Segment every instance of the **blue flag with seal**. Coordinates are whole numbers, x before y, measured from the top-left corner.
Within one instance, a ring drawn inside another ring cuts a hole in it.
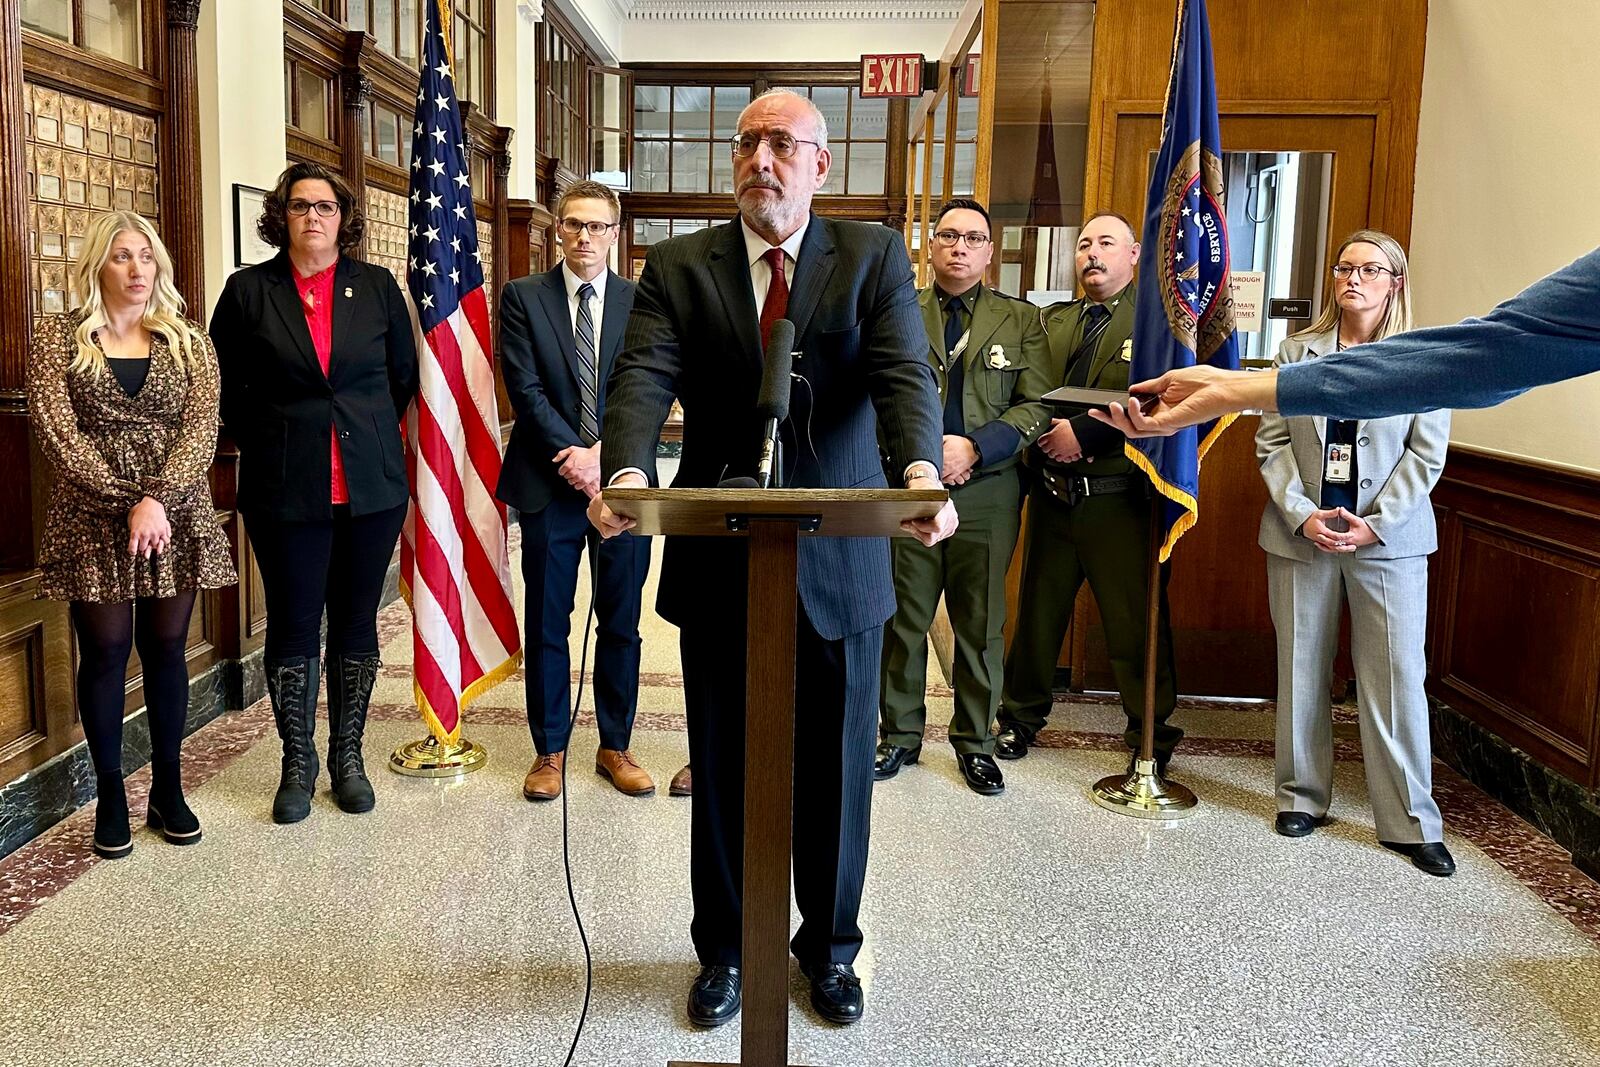
[[[1208,20],[1204,0],[1178,0],[1173,61],[1164,110],[1162,143],[1151,174],[1140,252],[1144,279],[1137,289],[1130,382],[1145,381],[1173,369],[1202,364],[1237,370],[1239,358],[1234,326],[1218,113]],[[1165,501],[1160,559],[1166,561],[1178,539],[1198,520],[1199,466],[1207,451],[1236,416],[1232,415],[1166,436],[1128,441],[1126,455],[1143,469]]]

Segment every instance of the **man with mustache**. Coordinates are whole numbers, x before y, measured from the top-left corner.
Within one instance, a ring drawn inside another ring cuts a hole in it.
[[[654,245],[640,279],[623,347],[611,376],[603,425],[602,485],[655,485],[655,444],[674,397],[684,408],[684,441],[676,487],[713,487],[726,477],[753,474],[762,425],[755,406],[772,324],[785,318],[794,324],[794,399],[783,431],[784,485],[796,487],[882,488],[888,485],[879,454],[880,432],[899,486],[940,487],[940,408],[904,242],[891,228],[819,218],[809,209],[831,166],[825,119],[809,99],[781,88],[759,96],[741,113],[731,145],[740,216],[736,221]],[[882,629],[895,607],[887,539],[803,537],[798,547],[794,858],[795,895],[803,921],[790,945],[811,985],[811,1005],[826,1019],[842,1025],[860,1020],[865,1002],[852,964],[864,939],[858,921],[866,865]],[[691,876],[695,912],[690,933],[702,968],[687,998],[690,1022],[710,1028],[730,1021],[740,1011],[745,725],[746,550],[742,540],[668,536],[665,545],[657,612],[679,627],[692,767]],[[930,546],[955,532],[956,511],[948,501],[937,517],[909,525],[908,531]],[[598,497],[589,507],[590,520],[609,538],[631,527]]]
[[[996,754],[1000,759],[1021,759],[1045,724],[1052,702],[1054,673],[1079,589],[1087,578],[1101,614],[1109,656],[1127,718],[1124,741],[1135,754],[1142,742],[1151,486],[1145,475],[1124,456],[1122,434],[1084,415],[1056,420],[1026,457],[1033,472],[1017,619],[1007,659]],[[1042,317],[1055,369],[1051,384],[1125,390],[1128,382],[1136,289],[1133,277],[1141,249],[1129,221],[1119,214],[1104,212],[1091,216],[1080,230],[1075,261],[1082,298],[1045,309]],[[1176,703],[1164,567],[1158,628],[1155,757],[1162,773],[1183,733],[1168,722]]]

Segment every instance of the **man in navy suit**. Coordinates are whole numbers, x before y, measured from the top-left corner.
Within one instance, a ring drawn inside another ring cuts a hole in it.
[[[582,553],[588,543],[593,602],[598,623],[594,678],[595,707],[600,736],[595,768],[625,794],[648,797],[656,789],[649,775],[634,760],[628,748],[639,690],[641,590],[649,567],[649,538],[630,534],[603,543],[585,518],[586,504],[598,493],[605,383],[622,342],[636,287],[608,269],[608,256],[617,238],[620,210],[615,192],[597,182],[579,181],[563,192],[556,209],[564,259],[551,271],[518,279],[505,286],[500,301],[500,349],[506,387],[517,416],[496,496],[519,512],[526,601],[525,679],[528,716],[536,759],[522,786],[528,800],[545,801],[560,796],[571,714],[568,640]]]
[[[684,408],[684,441],[676,487],[715,487],[723,477],[753,474],[762,423],[755,407],[771,324],[786,317],[795,327],[794,396],[784,434],[785,484],[796,487],[883,488],[888,484],[879,450],[879,429],[897,486],[939,489],[942,417],[910,265],[901,235],[883,226],[833,221],[810,213],[811,198],[826,179],[831,161],[824,118],[809,100],[789,90],[772,90],[744,109],[731,144],[740,219],[652,246],[609,388],[603,474],[605,485],[655,484],[655,442],[674,397]],[[798,549],[795,894],[803,921],[790,945],[811,985],[811,1003],[823,1017],[842,1025],[860,1019],[864,1000],[852,964],[864,938],[858,922],[867,856],[882,628],[895,609],[887,539],[806,537]],[[747,558],[743,542],[717,538],[667,537],[657,612],[679,627],[694,786],[691,826],[692,937],[702,968],[689,994],[688,1015],[699,1026],[718,1026],[732,1019],[740,1008]],[[908,530],[929,545],[955,532],[956,512],[948,502],[939,515]],[[590,518],[610,538],[632,525],[595,499]]]

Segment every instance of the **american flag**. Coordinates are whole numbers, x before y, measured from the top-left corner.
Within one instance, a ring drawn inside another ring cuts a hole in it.
[[[402,584],[413,614],[415,699],[431,734],[443,743],[459,740],[461,711],[473,700],[515,672],[521,661],[520,637],[513,607],[505,509],[493,495],[502,468],[488,314],[462,123],[453,86],[450,48],[440,7],[449,0],[426,0],[425,37],[412,147],[407,280],[419,330],[420,393],[407,419],[407,465],[412,497],[402,540]]]

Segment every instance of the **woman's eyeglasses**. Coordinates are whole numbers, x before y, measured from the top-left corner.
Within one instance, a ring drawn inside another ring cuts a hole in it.
[[[1368,282],[1377,280],[1380,274],[1387,273],[1398,277],[1398,272],[1374,263],[1369,263],[1356,266],[1339,263],[1332,266],[1331,270],[1334,277],[1341,280],[1349,278],[1353,274],[1358,274],[1361,279]]]
[[[288,213],[295,216],[303,216],[314,209],[318,216],[325,218],[331,217],[339,212],[339,204],[335,201],[318,201],[314,202],[301,199],[290,199],[286,205]]]

